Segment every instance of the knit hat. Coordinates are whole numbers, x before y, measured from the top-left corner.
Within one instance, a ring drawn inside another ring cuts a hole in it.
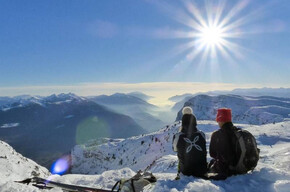
[[[183,115],[188,114],[193,114],[193,111],[191,107],[187,106],[188,107],[184,107],[182,111],[182,113]]]
[[[196,132],[197,131],[196,124],[197,126],[196,118],[193,114],[192,108],[187,106],[188,107],[184,107],[182,111],[183,114],[182,119],[182,127],[181,132],[182,132],[189,135],[193,132]]]
[[[231,122],[232,120],[231,109],[227,108],[220,108],[219,110],[218,108],[216,119],[217,122]]]

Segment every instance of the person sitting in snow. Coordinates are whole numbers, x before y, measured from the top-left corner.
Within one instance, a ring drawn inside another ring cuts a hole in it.
[[[207,155],[206,147],[206,143],[205,134],[201,131],[196,128],[197,124],[196,119],[190,107],[184,107],[182,111],[183,114],[182,119],[182,124],[180,132],[176,133],[173,138],[173,149],[177,154],[179,162],[178,167],[178,175],[176,179],[179,179],[179,175],[180,171],[183,175],[190,176],[194,176],[204,178],[207,172],[207,168],[206,153]]]
[[[258,162],[259,158],[259,150],[255,139],[253,135],[249,132],[238,128],[234,126],[232,122],[232,118],[231,109],[225,108],[218,109],[216,119],[220,128],[220,129],[212,133],[209,149],[210,156],[213,158],[209,164],[209,168],[208,179],[223,180],[232,175],[240,174],[244,174],[248,172],[253,170],[256,166]]]
[[[209,178],[212,179],[219,180],[223,180],[232,175],[233,174],[229,168],[236,160],[235,154],[232,148],[230,139],[233,137],[230,132],[231,129],[238,129],[233,125],[232,120],[231,109],[225,108],[220,108],[222,109],[218,109],[216,119],[220,129],[212,133],[209,150],[210,156],[213,158],[209,164]]]

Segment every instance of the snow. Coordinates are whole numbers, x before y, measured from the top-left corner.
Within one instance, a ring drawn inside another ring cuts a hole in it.
[[[177,122],[164,128],[157,132],[139,137],[135,137],[124,140],[112,140],[106,143],[95,145],[88,145],[76,146],[72,152],[74,165],[73,172],[80,172],[88,174],[97,174],[110,169],[119,169],[123,167],[129,167],[135,171],[144,169],[155,160],[153,166],[149,169],[158,177],[158,181],[155,186],[148,189],[150,191],[244,191],[274,191],[277,189],[282,190],[288,187],[290,180],[290,132],[290,122],[284,122],[259,126],[254,126],[246,124],[237,124],[237,126],[248,130],[257,138],[258,145],[261,150],[261,158],[256,168],[253,172],[246,175],[233,176],[224,181],[207,181],[191,177],[187,177],[183,176],[180,180],[176,181],[174,179],[176,175],[178,160],[175,153],[171,150],[172,135],[177,131],[180,124]],[[206,133],[207,143],[207,147],[212,131],[217,129],[216,122],[210,121],[198,121],[198,127]],[[125,159],[120,166],[119,162],[121,158]]]
[[[76,95],[72,93],[67,93],[69,94],[60,93],[62,94],[56,95],[54,94],[46,97],[36,96],[25,95],[21,96],[12,97],[2,98],[4,102],[3,103],[5,104],[0,105],[0,109],[3,111],[7,111],[12,109],[27,106],[32,104],[36,104],[46,108],[47,104],[54,104],[58,105],[64,103],[70,103],[74,101],[76,101],[78,102],[86,100],[84,97],[81,97]]]
[[[1,109],[3,110],[1,111],[8,111],[12,109],[11,107],[6,107]]]
[[[74,115],[68,115],[63,118],[68,119],[75,117],[74,116]]]
[[[188,99],[184,100],[176,104],[174,108],[179,107],[179,111],[176,119],[180,120],[182,116],[182,107],[189,106],[192,108],[195,115],[199,120],[215,120],[217,108],[232,108],[232,117],[234,122],[258,125],[277,122],[281,122],[285,120],[289,117],[290,111],[290,106],[289,99],[274,97],[254,97],[234,95],[222,95],[216,96],[202,95],[198,95]]]
[[[246,191],[275,191],[284,192],[289,191],[290,185],[290,121],[285,121],[279,123],[262,125],[236,124],[237,126],[250,131],[256,138],[261,151],[259,163],[253,172],[243,175],[233,176],[228,178],[224,181],[211,181],[192,177],[182,176],[180,180],[174,180],[176,176],[178,160],[176,154],[171,149],[172,136],[179,128],[180,122],[169,125],[158,131],[150,134],[124,139],[104,139],[100,141],[92,141],[84,145],[79,145],[74,148],[72,152],[73,170],[74,174],[70,174],[62,176],[50,176],[47,170],[39,166],[40,175],[49,179],[60,182],[91,187],[110,189],[118,179],[132,177],[139,169],[144,170],[150,163],[149,171],[153,172],[158,180],[155,184],[149,185],[144,188],[144,191],[164,192],[199,191],[222,191],[220,192],[235,191],[239,192]],[[33,168],[37,165],[14,151],[9,145],[1,141],[0,146],[1,151],[0,160],[0,191],[34,191],[36,192],[41,191],[30,185],[25,185],[12,182],[16,180],[21,180],[32,176]],[[217,130],[217,124],[213,121],[198,121],[198,128],[205,132],[208,146],[209,141],[212,131]],[[54,192],[62,191],[56,188],[48,191]],[[123,159],[122,164],[118,163]],[[21,160],[20,164],[16,163]]]
[[[13,182],[13,181],[5,183],[2,185],[0,185],[0,191],[3,192],[40,192],[43,190],[40,190],[34,187],[29,185],[23,186],[23,184]],[[55,191],[54,189],[54,192],[61,192],[61,190],[60,190]],[[47,191],[46,189],[45,191]],[[51,192],[53,192],[52,190]]]
[[[10,128],[17,127],[21,124],[17,123],[6,123],[8,124],[3,124],[0,128]]]
[[[6,143],[2,141],[0,141],[0,152],[1,150],[0,157],[0,190],[1,192],[22,191],[38,191],[35,187],[29,186],[27,186],[23,187],[23,184],[20,184],[13,182],[23,180],[27,178],[35,176],[46,177],[50,175],[49,171],[45,168],[37,164],[33,161],[24,157],[20,154],[16,152],[13,148]]]
[[[55,127],[57,129],[61,128],[65,126],[66,125],[62,124]]]

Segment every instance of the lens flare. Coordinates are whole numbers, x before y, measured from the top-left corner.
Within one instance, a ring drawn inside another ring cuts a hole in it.
[[[92,117],[87,118],[80,122],[78,126],[77,125],[76,136],[76,143],[78,144],[82,144],[90,140],[106,137],[110,137],[110,128],[106,121],[101,118],[96,116],[92,116]]]
[[[70,167],[71,163],[71,159],[70,156],[65,156],[61,158],[54,162],[51,167],[51,173],[54,174],[62,175],[66,172],[67,172]]]

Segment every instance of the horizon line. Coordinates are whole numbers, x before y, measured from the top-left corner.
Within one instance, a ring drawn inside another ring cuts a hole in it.
[[[154,96],[148,101],[152,104],[162,106],[170,105],[172,103],[167,99],[173,96],[180,95],[187,93],[191,94],[206,93],[212,91],[232,91],[235,89],[251,89],[255,88],[259,89],[264,88],[271,88],[269,89],[281,88],[288,89],[290,86],[265,85],[257,84],[244,84],[222,83],[191,82],[153,82],[131,83],[118,82],[94,83],[79,83],[71,85],[43,85],[45,86],[38,85],[22,86],[0,87],[0,96],[5,97],[9,97],[25,95],[36,96],[48,96],[54,94],[69,93],[73,93],[80,96],[90,96],[107,95],[111,95],[115,93],[123,93],[140,92],[145,94],[149,96]]]
[[[67,85],[34,85],[12,86],[0,86],[0,96],[5,96],[12,97],[10,96],[29,95],[36,95],[43,96],[62,93],[74,93],[81,96],[91,96],[96,95],[120,93],[141,92],[146,94],[151,93],[156,94],[156,92],[170,92],[175,94],[172,95],[178,95],[176,93],[182,94],[185,93],[193,93],[215,91],[231,91],[235,89],[259,89],[266,88],[273,89],[277,88],[286,89],[290,88],[290,85],[279,85],[249,84],[222,83],[214,82],[147,82],[137,83],[115,82],[103,82],[99,83],[93,82],[86,82],[82,83],[79,83]]]

